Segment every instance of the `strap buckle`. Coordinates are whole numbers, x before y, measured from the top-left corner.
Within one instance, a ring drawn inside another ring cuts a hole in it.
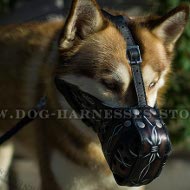
[[[133,65],[142,63],[142,61],[140,49],[138,45],[134,45],[136,46],[129,46],[127,49],[127,53],[130,64]]]

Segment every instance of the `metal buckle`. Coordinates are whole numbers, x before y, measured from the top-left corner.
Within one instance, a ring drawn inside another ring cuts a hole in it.
[[[134,45],[136,46],[129,46],[127,49],[127,53],[130,64],[135,65],[133,64],[138,64],[142,63],[142,61],[140,49],[138,45]]]

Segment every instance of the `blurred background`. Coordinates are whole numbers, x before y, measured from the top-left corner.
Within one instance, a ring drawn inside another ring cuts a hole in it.
[[[162,189],[173,190],[190,190],[190,182],[188,181],[190,178],[190,21],[184,33],[177,46],[176,51],[176,57],[173,66],[173,74],[170,79],[169,87],[165,97],[165,102],[163,105],[163,109],[175,111],[171,112],[168,111],[169,115],[165,120],[169,127],[170,133],[174,147],[174,152],[161,177],[146,188],[149,190],[158,190]],[[38,21],[55,18],[65,18],[68,13],[71,4],[71,0],[29,0],[31,1],[23,0],[0,0],[0,25],[3,25],[13,23],[21,23],[31,21]],[[161,0],[157,1],[151,0],[97,0],[100,5],[105,8],[127,11],[129,15],[146,15],[152,13],[163,14],[167,11],[184,2],[190,4],[190,0]],[[24,170],[26,171],[18,173],[24,182],[31,183],[34,181],[34,177],[28,178],[24,177],[23,173],[27,173],[26,168],[30,169],[31,175],[37,175],[35,168],[31,169],[30,165],[22,165],[23,162],[19,162],[20,170]]]

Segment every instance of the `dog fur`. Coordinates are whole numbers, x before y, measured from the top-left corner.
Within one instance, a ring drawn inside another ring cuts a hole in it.
[[[66,22],[60,21],[54,21],[16,25],[0,26],[0,57],[1,63],[0,78],[1,76],[0,85],[1,92],[0,99],[0,107],[4,109],[9,109],[14,113],[14,109],[22,109],[27,110],[34,106],[41,96],[46,95],[48,104],[47,108],[50,112],[60,109],[72,110],[64,98],[55,87],[54,80],[55,75],[78,86],[83,90],[112,105],[135,105],[136,99],[131,70],[126,55],[126,44],[122,35],[110,21],[103,16],[100,9],[95,0],[73,0],[72,8]],[[40,169],[41,179],[41,189],[46,190],[53,189],[58,190],[62,189],[67,190],[94,190],[98,189],[107,190],[126,189],[126,187],[120,187],[116,185],[103,155],[98,139],[95,133],[84,125],[80,120],[70,119],[45,119],[43,120],[37,120],[30,124],[17,135],[15,136],[13,141],[24,147],[26,151],[32,159],[37,160]],[[134,37],[140,46],[143,60],[142,69],[148,103],[151,107],[155,104],[156,100],[160,101],[171,70],[171,62],[173,58],[175,44],[181,35],[188,20],[189,12],[189,8],[186,4],[180,6],[161,17],[155,16],[132,18],[129,24],[133,32]],[[16,123],[16,119],[6,120],[0,120],[1,132],[5,131]]]

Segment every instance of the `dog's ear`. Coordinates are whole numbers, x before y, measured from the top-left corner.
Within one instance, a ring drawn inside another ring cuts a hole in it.
[[[62,50],[71,48],[77,40],[82,40],[89,36],[90,35],[102,29],[104,25],[104,19],[102,15],[101,11],[95,0],[73,0],[71,11],[69,15],[65,24],[63,33],[60,44],[60,47]]]
[[[167,14],[160,18],[158,20],[154,25],[153,29],[153,33],[162,40],[166,44],[164,45],[171,47],[169,48],[173,48],[174,46],[174,45],[181,35],[184,29],[189,17],[189,6],[187,5],[182,5],[174,9]]]

